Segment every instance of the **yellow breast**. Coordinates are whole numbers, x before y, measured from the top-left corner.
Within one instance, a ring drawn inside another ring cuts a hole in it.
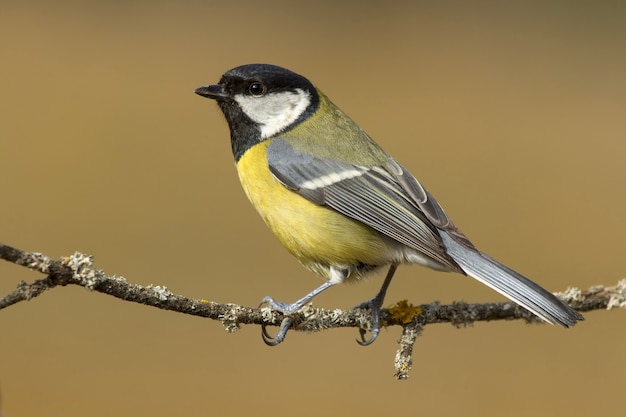
[[[268,168],[266,150],[271,140],[267,140],[247,150],[237,163],[237,169],[242,186],[248,197],[265,222],[286,249],[308,268],[319,274],[327,276],[328,266],[347,267],[360,264],[373,265],[385,265],[391,262],[392,252],[388,245],[389,240],[376,231],[365,225],[328,208],[314,204],[295,192],[286,188],[274,178]]]

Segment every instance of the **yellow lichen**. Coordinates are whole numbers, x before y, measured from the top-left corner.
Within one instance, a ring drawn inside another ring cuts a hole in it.
[[[413,317],[422,313],[421,309],[408,302],[408,300],[401,300],[395,305],[389,308],[389,312],[391,317],[395,320],[400,320],[403,324],[407,324],[411,322]]]

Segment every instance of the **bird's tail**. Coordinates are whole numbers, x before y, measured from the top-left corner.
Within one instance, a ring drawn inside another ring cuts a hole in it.
[[[558,324],[564,327],[574,326],[578,320],[585,320],[581,314],[564,303],[551,293],[532,281],[481,252],[457,242],[454,238],[444,231],[439,231],[447,252],[462,269],[465,273],[493,289],[551,324]]]

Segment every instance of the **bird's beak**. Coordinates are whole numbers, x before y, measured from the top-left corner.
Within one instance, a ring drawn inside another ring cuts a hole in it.
[[[194,90],[195,93],[201,96],[219,101],[223,101],[231,97],[225,92],[222,84],[216,84],[214,85],[203,86]]]

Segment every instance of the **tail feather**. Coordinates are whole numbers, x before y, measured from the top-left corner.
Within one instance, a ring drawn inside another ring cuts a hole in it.
[[[439,231],[447,252],[462,269],[465,273],[493,289],[551,324],[558,324],[564,327],[574,326],[578,320],[585,320],[581,314],[564,303],[551,293],[532,281],[476,249],[471,249],[458,242],[444,231]]]

